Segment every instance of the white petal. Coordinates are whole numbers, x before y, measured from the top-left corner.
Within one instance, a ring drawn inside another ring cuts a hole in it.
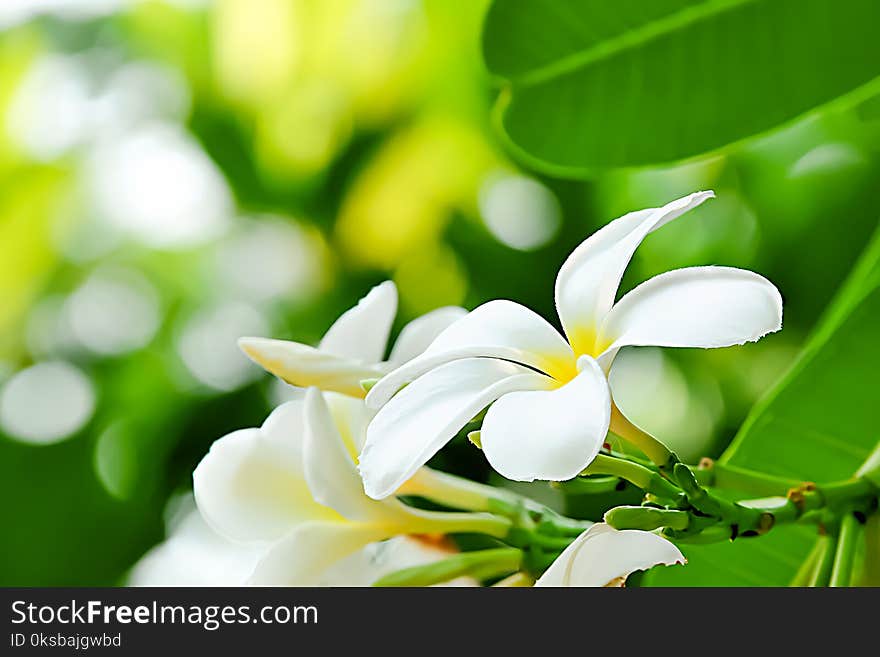
[[[480,358],[461,360],[445,364],[417,379],[404,389],[379,411],[368,427],[366,444],[360,458],[359,467],[367,494],[377,500],[392,494],[423,465],[471,419],[484,408],[503,394],[516,390],[545,389],[553,383],[551,379],[509,362]]]
[[[353,460],[321,394],[316,388],[310,388],[306,395],[305,406],[305,430],[304,453],[305,478],[315,501],[333,509],[349,520],[376,520],[385,518],[384,505],[367,497]]]
[[[646,570],[657,565],[685,564],[685,558],[676,546],[659,535],[639,530],[616,530],[603,523],[599,523],[589,528],[569,545],[538,580],[534,586],[547,587],[573,586],[578,587],[603,587],[638,570]]]
[[[389,366],[397,367],[418,356],[425,351],[432,342],[449,326],[466,315],[467,311],[461,307],[449,306],[434,310],[413,320],[404,326],[394,345],[389,358]]]
[[[364,397],[365,393],[360,385],[361,381],[381,376],[381,370],[376,366],[337,356],[304,344],[287,341],[253,337],[239,339],[239,345],[245,354],[268,371],[292,385],[304,387],[313,386],[323,390],[333,391],[357,397]]]
[[[342,559],[356,552],[371,543],[388,538],[388,530],[371,525],[341,522],[337,523],[309,523],[298,526],[272,546],[256,567],[250,578],[250,584],[262,586],[316,586],[321,581],[326,570]]]
[[[557,277],[555,289],[557,311],[568,338],[577,354],[596,354],[595,342],[596,334],[605,315],[612,307],[621,278],[636,249],[647,235],[713,196],[713,191],[699,192],[671,202],[660,208],[653,208],[630,213],[611,222],[582,242],[570,255],[561,268]]]
[[[695,267],[666,272],[643,283],[622,298],[609,313],[602,327],[602,340],[610,345],[603,356],[603,366],[623,346],[701,347],[706,348],[725,347],[757,340],[768,333],[780,330],[782,319],[782,298],[776,287],[762,276],[746,270],[724,267]]]
[[[304,427],[302,401],[292,401],[278,407],[261,427],[236,431],[216,441],[193,473],[195,497],[200,511],[208,523],[219,533],[233,539],[245,541],[274,540],[285,534],[293,525],[310,519],[339,517],[336,513],[314,502],[305,479],[302,457]]]
[[[508,300],[495,300],[482,305],[455,322],[439,335],[423,354],[382,378],[371,390],[367,398],[368,405],[373,408],[380,408],[405,384],[444,363],[459,359],[473,357],[493,357],[521,363],[562,379],[570,378],[574,373],[575,363],[571,349],[564,339],[548,322],[526,307]]]
[[[341,315],[325,334],[319,345],[319,349],[334,355],[368,364],[379,363],[384,357],[391,326],[397,311],[397,289],[393,282],[385,281],[375,287],[352,308]]]
[[[520,481],[546,480],[563,481],[575,477],[595,458],[606,438],[610,419],[611,403],[607,381],[597,362],[588,356],[582,356],[578,363],[581,372],[568,383],[554,390],[544,391],[513,392],[502,397],[489,408],[481,428],[481,444],[488,461],[497,472],[510,479]]]
[[[191,586],[195,587],[222,586],[240,586],[244,584],[259,559],[265,551],[264,547],[231,542],[223,538],[208,526],[193,504],[173,529],[169,528],[166,540],[153,548],[138,561],[132,569],[127,579],[127,586]]]
[[[329,409],[335,426],[342,438],[346,448],[355,462],[363,446],[366,436],[366,430],[369,422],[375,413],[366,406],[363,399],[332,392],[324,392],[323,397]]]

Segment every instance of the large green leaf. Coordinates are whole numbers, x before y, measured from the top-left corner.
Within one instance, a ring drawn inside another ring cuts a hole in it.
[[[875,0],[548,0],[535,1],[495,0],[486,17],[483,39],[484,57],[490,72],[508,82],[499,102],[500,125],[512,144],[532,165],[563,175],[585,175],[602,168],[639,166],[688,158],[771,129],[837,99],[857,100],[870,93],[880,73],[880,41],[877,37],[880,3]]]
[[[792,368],[753,410],[720,461],[783,477],[821,483],[848,478],[859,468],[880,440],[878,397],[880,387],[880,234],[878,230],[858,264]],[[815,532],[803,527],[777,528],[764,537],[738,540],[731,543],[684,548],[690,562],[686,568],[652,570],[645,580],[652,585],[786,585],[792,578],[815,540]]]

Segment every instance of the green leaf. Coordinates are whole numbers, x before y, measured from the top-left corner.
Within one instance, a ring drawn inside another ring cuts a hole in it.
[[[500,125],[512,148],[534,166],[561,175],[583,176],[605,168],[641,166],[685,159],[763,133],[840,98],[855,102],[870,94],[880,73],[880,39],[876,38],[880,7],[876,0],[654,0],[547,0],[525,3],[514,0],[495,0],[487,14],[483,37],[484,58],[490,72],[508,82],[498,107]]]
[[[877,392],[880,388],[880,229],[792,367],[753,410],[720,461],[777,476],[820,483],[849,478],[871,454],[880,440]],[[689,562],[687,568],[653,570],[645,579],[651,585],[785,585],[791,581],[815,541],[816,531],[807,527],[779,527],[765,536],[709,546],[683,547]]]

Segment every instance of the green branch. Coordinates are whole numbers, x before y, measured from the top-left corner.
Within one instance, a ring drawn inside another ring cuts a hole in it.
[[[389,574],[376,581],[372,586],[381,587],[429,586],[464,576],[472,577],[478,580],[483,580],[512,573],[518,571],[523,560],[523,552],[515,548],[500,548],[494,549],[462,553],[428,564],[403,569]]]
[[[851,585],[853,567],[856,549],[861,535],[861,524],[854,513],[847,513],[841,520],[840,528],[837,540],[837,545],[828,585],[832,587],[846,587]]]
[[[833,536],[823,535],[818,538],[819,552],[814,571],[809,583],[809,587],[823,587],[828,585],[835,559],[836,547],[836,541]]]
[[[625,460],[602,454],[599,454],[591,464],[583,471],[580,475],[612,475],[628,481],[646,492],[661,498],[672,500],[678,500],[681,496],[681,491],[674,485],[657,472],[632,461]]]
[[[774,476],[739,467],[704,459],[694,473],[701,485],[726,489],[757,495],[785,495],[789,489],[801,487],[805,481]]]

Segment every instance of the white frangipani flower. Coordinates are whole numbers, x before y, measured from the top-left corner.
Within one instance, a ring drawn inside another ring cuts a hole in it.
[[[629,213],[606,225],[577,247],[560,269],[556,282],[555,299],[565,338],[540,316],[513,301],[493,300],[477,308],[444,330],[422,354],[383,377],[367,395],[367,405],[380,410],[370,425],[359,465],[367,493],[378,500],[391,494],[480,411],[489,406],[481,427],[481,444],[490,465],[501,474],[513,480],[568,480],[582,471],[598,454],[612,422],[612,401],[607,378],[614,356],[624,346],[698,347],[712,348],[752,342],[781,327],[782,303],[778,290],[759,274],[729,267],[695,267],[670,271],[646,281],[614,303],[619,282],[638,244],[652,232],[715,195],[711,192],[699,192],[660,207]]]
[[[208,526],[196,507],[192,495],[168,505],[177,507],[167,527],[167,538],[148,552],[132,567],[126,582],[128,586],[188,586],[201,587],[224,586],[242,586],[246,583],[267,546],[233,542],[220,535]],[[369,544],[321,572],[316,584],[320,586],[370,586],[383,577],[402,569],[426,565],[448,558],[459,552],[451,541],[421,536],[397,536],[388,540]],[[442,584],[442,586],[478,586],[479,582],[469,577],[459,577]]]
[[[259,546],[234,543],[219,535],[207,525],[198,510],[192,497],[188,496],[184,501],[175,500],[174,505],[179,507],[172,522],[167,523],[167,538],[144,555],[133,567],[127,579],[127,586],[193,586],[198,587],[221,586],[239,586],[244,584],[260,557],[263,549]]]
[[[261,427],[236,431],[216,441],[194,472],[194,492],[201,513],[214,530],[233,541],[269,544],[249,580],[260,585],[313,585],[321,583],[325,571],[337,562],[370,544],[398,535],[479,531],[503,537],[510,522],[487,514],[429,512],[410,507],[395,499],[377,501],[366,497],[353,460],[364,438],[368,413],[362,400],[310,388],[303,399],[287,402],[275,410]]]
[[[398,294],[394,282],[386,281],[375,287],[354,307],[343,313],[328,330],[317,348],[296,342],[256,337],[244,337],[239,340],[240,347],[251,359],[290,384],[303,387],[314,386],[320,389],[362,398],[366,394],[360,384],[364,380],[377,378],[417,356],[446,328],[467,313],[463,308],[449,306],[434,310],[412,321],[403,328],[387,360],[383,361],[390,330],[397,310]]]
[[[674,544],[654,533],[638,530],[617,530],[604,523],[597,523],[576,538],[555,560],[535,583],[535,587],[592,587],[623,586],[627,577],[635,571],[646,570],[658,565],[686,564],[686,559]]]

